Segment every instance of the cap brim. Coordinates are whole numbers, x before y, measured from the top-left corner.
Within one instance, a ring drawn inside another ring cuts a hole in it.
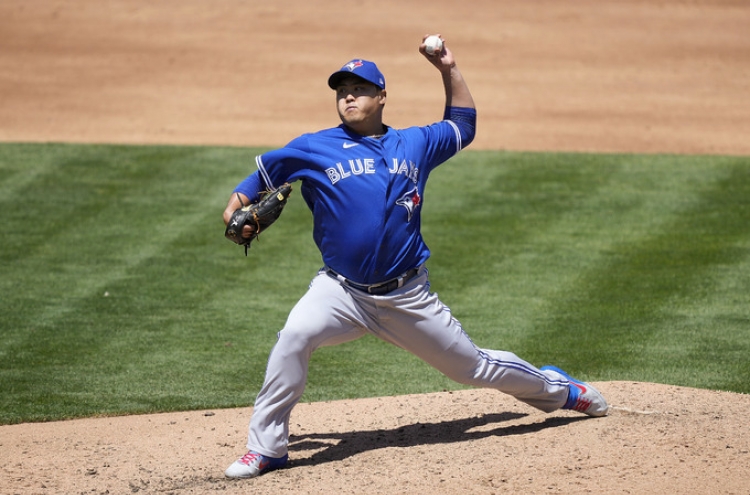
[[[334,73],[330,76],[328,80],[328,84],[331,89],[336,89],[339,83],[343,78],[346,74],[346,73],[340,71]]]
[[[376,86],[383,90],[381,86],[366,79],[349,71],[339,71],[334,73],[330,76],[328,80],[328,84],[330,88],[335,90],[343,79],[350,77],[355,78],[359,80]]]

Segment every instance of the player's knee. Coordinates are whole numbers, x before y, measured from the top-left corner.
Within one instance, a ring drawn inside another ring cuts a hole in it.
[[[438,368],[446,377],[457,383],[470,386],[477,386],[481,381],[480,374],[478,371],[477,366],[472,365],[470,366],[459,366],[454,362],[449,366],[445,366]]]
[[[276,348],[282,350],[285,354],[290,355],[301,353],[310,353],[314,350],[314,346],[309,336],[303,331],[294,327],[286,327],[279,332]]]

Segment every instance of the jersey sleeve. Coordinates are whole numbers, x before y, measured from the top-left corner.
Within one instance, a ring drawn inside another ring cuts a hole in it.
[[[292,182],[301,178],[301,174],[309,167],[310,159],[310,153],[287,145],[286,147],[271,151],[263,154],[256,157],[256,164],[258,168],[258,172],[265,185],[270,188],[275,188],[286,182]]]
[[[460,149],[467,147],[474,139],[476,131],[476,122],[477,114],[476,109],[472,108],[458,107],[447,106],[444,113],[444,119],[453,123],[456,127],[459,133],[460,143]]]
[[[250,175],[239,184],[234,191],[244,194],[253,202],[257,200],[262,191],[273,190],[287,182],[292,182],[301,178],[300,174],[305,170],[309,161],[309,154],[306,150],[306,139],[302,135],[288,144],[284,147],[256,156],[257,171]]]
[[[444,114],[444,120],[419,129],[424,132],[426,146],[424,151],[428,170],[432,169],[451,158],[473,141],[475,133],[476,111],[471,108],[447,107]]]
[[[263,183],[259,173],[257,171],[250,175],[237,185],[232,193],[239,193],[243,194],[249,198],[250,204],[259,200],[260,192],[264,190]]]

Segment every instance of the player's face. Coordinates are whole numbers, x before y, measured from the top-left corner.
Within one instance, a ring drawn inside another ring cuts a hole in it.
[[[386,98],[385,90],[382,90],[377,86],[357,78],[345,78],[336,88],[337,109],[342,122],[355,131],[363,135],[370,135],[382,132],[382,113]]]

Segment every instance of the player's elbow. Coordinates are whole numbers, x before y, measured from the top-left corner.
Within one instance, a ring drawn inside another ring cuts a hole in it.
[[[473,141],[476,134],[476,122],[477,118],[476,109],[463,107],[446,107],[445,118],[453,122],[461,138],[461,148],[465,148]]]
[[[476,135],[476,126],[474,125],[464,133],[462,131],[462,148],[468,147],[473,141]]]
[[[473,141],[476,135],[476,119],[473,120],[454,120],[454,124],[455,123],[461,138],[461,149],[468,147]]]

